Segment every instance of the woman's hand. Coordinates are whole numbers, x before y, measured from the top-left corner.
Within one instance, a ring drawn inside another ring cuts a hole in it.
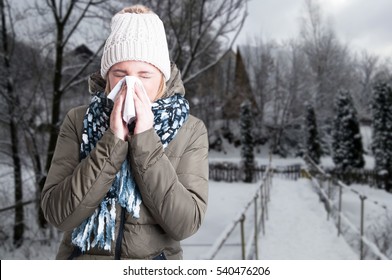
[[[143,132],[153,127],[154,117],[153,113],[152,113],[150,101],[147,96],[139,86],[136,82],[135,87],[135,94],[133,95],[135,107],[136,115],[136,123],[135,127],[134,134],[138,134]]]
[[[119,138],[125,141],[127,140],[127,135],[128,137],[129,131],[127,125],[123,119],[122,117],[122,113],[127,92],[127,88],[125,82],[121,87],[119,95],[118,93],[115,99],[113,109],[110,118],[110,127],[114,134]]]

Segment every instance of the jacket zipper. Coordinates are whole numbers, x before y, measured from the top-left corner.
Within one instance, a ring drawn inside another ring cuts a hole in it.
[[[114,259],[116,260],[120,260],[121,256],[121,249],[123,236],[125,220],[125,216],[126,212],[124,207],[122,207],[121,210],[121,214],[119,230],[118,235],[116,240],[115,253]]]

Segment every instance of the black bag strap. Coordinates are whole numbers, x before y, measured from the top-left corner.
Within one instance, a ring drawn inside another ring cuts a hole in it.
[[[126,210],[123,206],[121,209],[121,214],[119,230],[116,242],[115,253],[114,259],[116,260],[120,260],[121,258],[121,250],[123,235],[124,231],[125,219]]]
[[[67,259],[70,260],[72,260],[80,256],[81,254],[82,256],[82,252],[80,248],[76,246],[74,246],[74,249],[70,255]]]

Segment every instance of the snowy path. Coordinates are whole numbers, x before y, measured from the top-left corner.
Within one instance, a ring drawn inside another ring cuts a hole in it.
[[[325,209],[308,180],[302,179],[295,181],[274,177],[269,206],[269,218],[266,222],[265,235],[260,232],[259,245],[259,259],[293,260],[298,259],[326,260],[331,259],[335,260],[346,259],[357,260],[358,256],[352,250],[342,237],[337,237],[337,230],[331,219],[327,221]],[[260,182],[253,184],[216,182],[210,181],[209,205],[205,219],[199,231],[193,236],[182,242],[185,259],[204,259],[212,246],[222,232],[233,220],[253,196]],[[231,237],[215,259],[241,259],[240,234],[238,225]],[[253,225],[253,207],[250,207],[247,218],[246,231],[247,239]]]
[[[313,191],[309,181],[305,179],[294,181],[274,178],[271,193],[271,200],[269,206],[269,218],[266,224],[265,235],[261,235],[259,246],[259,254],[261,259],[278,259],[282,260],[307,259],[315,260],[326,259],[340,260],[343,259],[358,259],[358,257],[349,246],[342,237],[337,237],[337,232],[336,228],[331,220],[327,221],[326,216],[326,212],[316,193]]]

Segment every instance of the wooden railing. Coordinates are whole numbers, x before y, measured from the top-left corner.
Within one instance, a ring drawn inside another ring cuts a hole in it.
[[[313,185],[318,191],[321,199],[325,202],[327,211],[327,220],[334,214],[336,218],[336,224],[338,235],[342,234],[342,222],[344,222],[353,232],[359,236],[359,242],[360,246],[359,251],[360,256],[359,257],[361,260],[365,258],[365,244],[376,257],[383,260],[387,260],[389,259],[385,254],[381,252],[379,248],[365,236],[365,230],[364,226],[365,220],[365,200],[387,210],[387,206],[369,198],[364,194],[351,188],[339,180],[335,179],[334,177],[327,173],[310,158],[305,156],[305,160],[308,164],[310,170],[303,169],[304,175],[310,179]],[[343,189],[353,193],[357,196],[360,201],[360,224],[358,228],[343,212],[342,198],[343,196]],[[339,192],[339,197],[337,203],[332,201],[332,188],[338,188]]]
[[[238,225],[240,225],[241,235],[241,255],[243,260],[248,259],[258,259],[259,256],[258,245],[259,234],[262,228],[264,233],[266,219],[268,219],[268,204],[270,197],[270,190],[272,183],[272,177],[273,173],[271,168],[267,168],[265,172],[260,186],[255,193],[242,210],[233,221],[231,224],[229,224],[217,239],[207,254],[206,259],[214,259],[225,244]],[[245,221],[247,218],[247,213],[252,204],[254,208],[253,214],[254,222],[251,232],[248,236],[248,240],[246,240],[246,232]]]

